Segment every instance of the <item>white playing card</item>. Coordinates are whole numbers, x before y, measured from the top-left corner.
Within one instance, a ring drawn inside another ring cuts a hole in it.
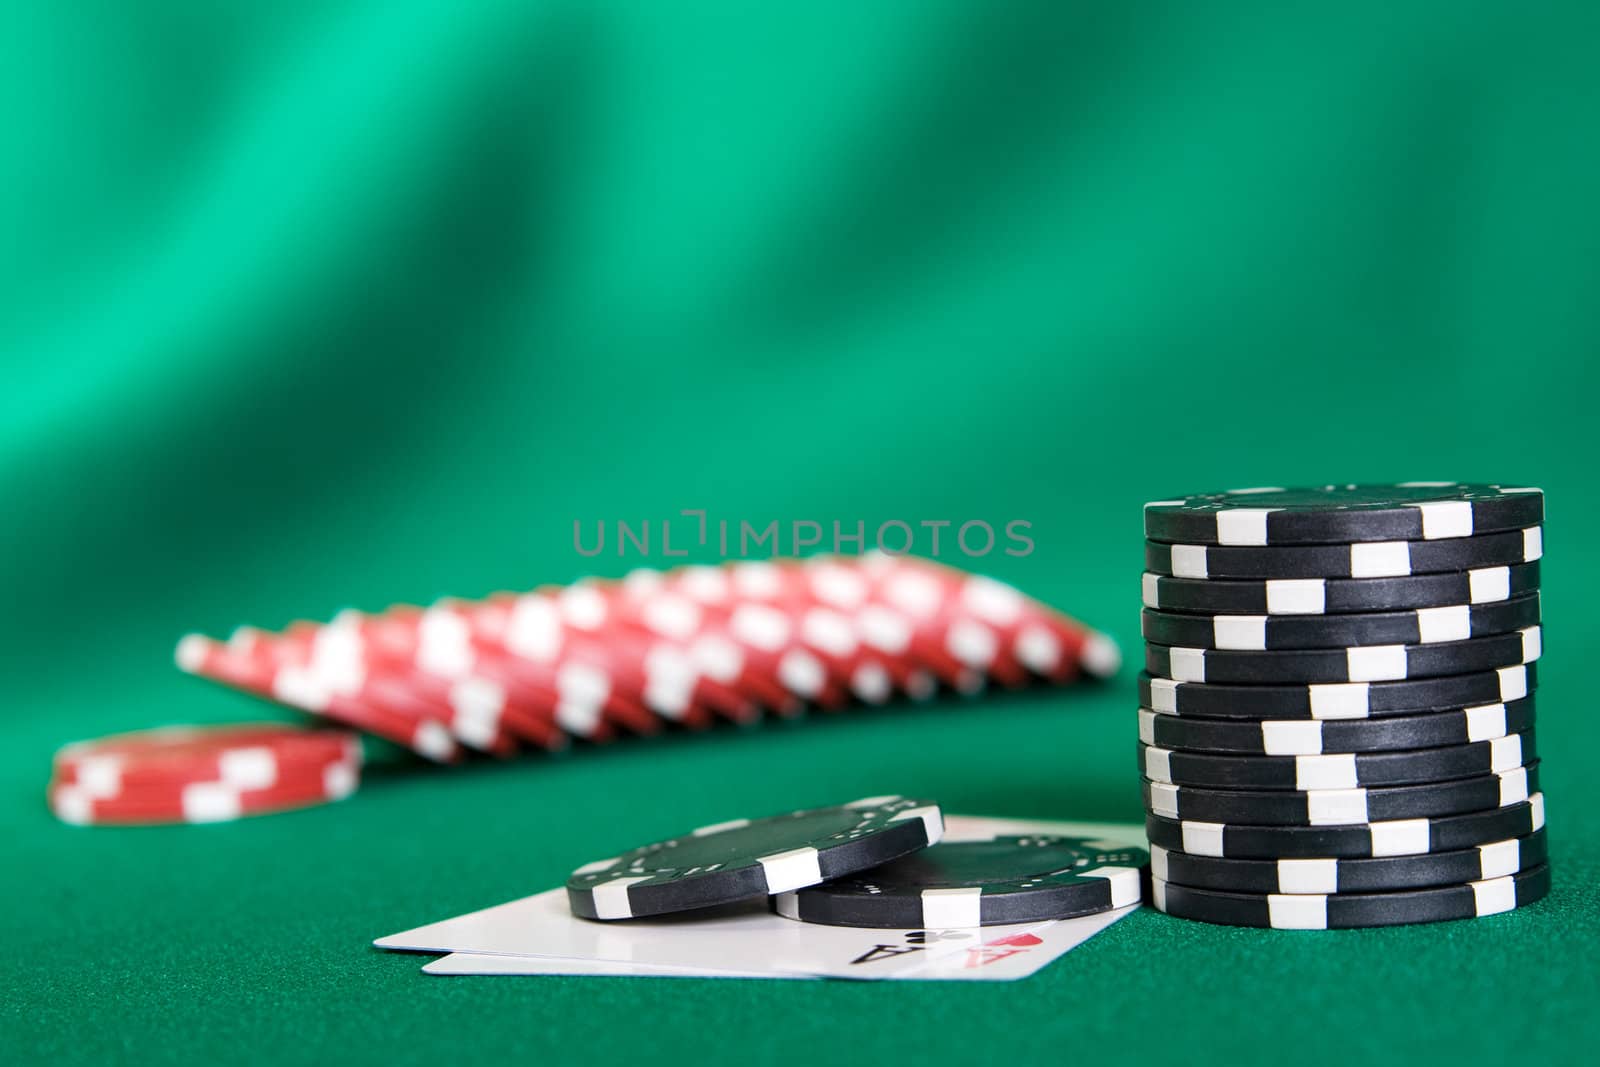
[[[453,953],[430,962],[421,969],[428,974],[452,976],[475,975],[540,975],[585,976],[774,978],[810,979],[815,976],[779,974],[775,972],[732,972],[657,966],[598,960],[561,959],[547,957]]]
[[[563,890],[557,889],[380,939],[373,943],[382,948],[479,956],[535,957],[518,972],[494,963],[494,973],[618,973],[614,965],[643,968],[620,973],[707,973],[714,975],[824,976],[867,979],[913,977],[1005,980],[1028,975],[1134,909],[1071,921],[958,931],[866,930],[796,922],[771,913],[765,901],[614,924],[573,918]],[[1048,832],[1143,843],[1138,827],[951,816],[946,836]],[[469,973],[453,968],[492,966],[465,957],[453,964],[438,960],[427,968],[430,973]]]
[[[1030,975],[1136,909],[1134,905],[1111,913],[1068,920],[1031,928],[993,927],[982,931],[983,936],[963,951],[946,954],[924,966],[885,976],[889,980],[1015,980]],[[812,978],[817,976],[771,972],[732,972],[618,963],[609,961],[552,959],[547,957],[453,953],[424,965],[423,971],[436,975],[622,975],[648,977]]]

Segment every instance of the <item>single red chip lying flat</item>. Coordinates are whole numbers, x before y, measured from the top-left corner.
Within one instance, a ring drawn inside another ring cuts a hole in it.
[[[160,728],[71,744],[56,752],[54,764],[58,780],[67,779],[107,795],[145,787],[161,787],[211,781],[242,789],[267,788],[308,769],[318,769],[333,761],[360,762],[360,744],[356,735],[342,731],[298,728],[289,725],[264,723],[205,727],[191,726]]]
[[[48,793],[51,810],[63,821],[77,825],[146,825],[232,821],[242,817],[309,807],[342,799],[354,792],[360,778],[357,766],[342,761],[329,764],[321,773],[261,790],[240,790],[215,782],[192,783],[178,788],[130,792],[114,797],[100,797],[73,783],[53,783]]]
[[[248,815],[310,806],[346,797],[357,787],[362,758],[359,741],[347,733],[262,724],[245,726],[169,728],[69,745],[58,753],[48,795],[51,808],[61,820],[76,824],[152,824],[226,821]]]

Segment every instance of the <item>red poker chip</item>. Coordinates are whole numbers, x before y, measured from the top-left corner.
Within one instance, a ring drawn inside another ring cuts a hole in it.
[[[317,769],[305,769],[266,788],[242,789],[221,781],[200,781],[128,788],[107,796],[90,784],[73,780],[70,776],[52,782],[46,795],[51,809],[60,820],[75,825],[148,825],[223,822],[250,816],[309,807],[346,798],[356,790],[360,779],[359,759],[341,758],[329,761]]]
[[[361,763],[360,741],[354,734],[335,730],[298,728],[288,724],[262,723],[212,726],[176,726],[118,735],[71,744],[58,751],[54,761],[57,779],[86,786],[105,796],[133,789],[215,781],[240,789],[262,789],[336,761]]]
[[[51,779],[51,787],[69,787],[92,799],[128,803],[173,803],[180,799],[184,791],[192,786],[214,787],[235,792],[250,793],[273,791],[315,793],[323,789],[325,778],[332,768],[340,767],[360,771],[360,759],[346,756],[313,765],[283,770],[270,784],[260,785],[217,778],[171,779],[163,782],[147,780],[140,782],[121,781],[94,774],[81,774],[73,768],[60,769]]]

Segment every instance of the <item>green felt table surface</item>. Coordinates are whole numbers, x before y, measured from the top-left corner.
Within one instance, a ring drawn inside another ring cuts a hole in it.
[[[0,933],[9,958],[0,1010],[0,1058],[16,1063],[825,1062],[1580,1063],[1597,1043],[1600,820],[1595,435],[1600,276],[1594,5],[802,4],[754,17],[729,4],[353,2],[337,4],[6,5],[0,261],[0,680]],[[1026,520],[1035,551],[969,561],[1137,647],[1142,501],[1242,485],[1430,478],[1541,484],[1548,494],[1539,734],[1556,884],[1548,901],[1478,922],[1334,933],[1227,930],[1141,912],[1019,984],[430,978],[371,938],[556,885],[574,865],[701,824],[889,792],[932,796],[956,813],[1136,821],[1135,681],[848,713],[439,770],[381,748],[358,795],[332,807],[218,826],[118,830],[61,826],[43,806],[51,752],[64,741],[164,723],[290,716],[178,674],[170,658],[178,636],[623,572],[650,559],[576,553],[572,524],[663,522],[692,507],[736,523]]]

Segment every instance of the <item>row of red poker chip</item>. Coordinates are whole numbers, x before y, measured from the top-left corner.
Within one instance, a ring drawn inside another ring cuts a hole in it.
[[[698,573],[704,574],[704,571],[706,571],[706,568],[698,568]],[[526,602],[526,598],[522,598],[522,605],[526,605],[527,601]],[[826,693],[821,695],[826,699]],[[692,570],[691,573],[695,573]],[[978,580],[981,581],[981,579]]]
[[[401,606],[375,616],[347,613],[326,626],[300,623],[277,636],[254,632],[227,645],[187,638],[179,657],[186,670],[363,728],[441,760],[455,757],[456,743],[503,754],[523,742],[556,749],[570,736],[604,742],[618,729],[651,734],[666,722],[701,728],[717,717],[746,722],[766,710],[785,715],[808,705],[834,709],[853,699],[879,703],[897,692],[926,697],[938,682],[969,693],[990,680],[1011,687],[1039,678],[1062,684],[1081,673],[1114,673],[1117,653],[1110,641],[1000,583],[923,561],[878,554],[858,559],[823,558],[801,562],[755,562],[632,574],[619,582],[593,581],[471,601],[444,600],[427,609]]]

